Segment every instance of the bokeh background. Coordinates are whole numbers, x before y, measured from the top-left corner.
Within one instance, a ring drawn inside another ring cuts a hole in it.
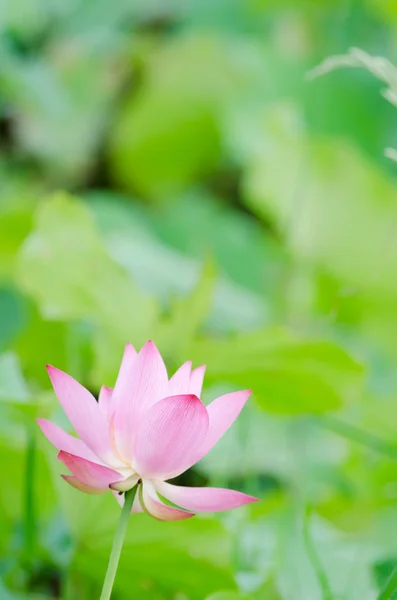
[[[355,47],[397,60],[397,8],[394,0],[68,0],[1,0],[0,13],[0,600],[90,600],[99,596],[119,509],[112,496],[89,497],[70,488],[60,479],[55,453],[34,422],[39,414],[67,427],[47,378],[46,362],[66,370],[97,395],[101,384],[113,385],[126,341],[138,346],[153,338],[164,355],[170,374],[185,360],[207,364],[204,401],[230,389],[253,388],[253,396],[237,422],[209,456],[180,479],[187,485],[225,485],[259,496],[262,502],[230,513],[200,516],[184,523],[161,523],[142,515],[132,518],[114,592],[114,600],[374,600],[397,560],[397,165],[384,156],[384,147],[397,145],[397,110],[381,96],[383,84],[363,69],[342,70],[309,82],[305,74],[326,57]]]

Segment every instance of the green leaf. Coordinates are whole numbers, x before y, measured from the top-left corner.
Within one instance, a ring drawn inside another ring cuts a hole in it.
[[[13,353],[7,353],[0,356],[0,400],[22,403],[26,403],[30,398],[30,393],[21,371],[18,359]]]
[[[210,252],[220,271],[237,284],[260,294],[265,290],[267,298],[274,292],[274,279],[282,276],[287,264],[287,256],[280,244],[264,230],[260,223],[249,214],[245,214],[210,194],[201,191],[184,195],[178,202],[168,204],[153,214],[152,227],[162,242],[189,256],[204,260]]]
[[[279,259],[271,252],[269,259],[273,265],[262,269],[263,260],[260,254],[266,250],[260,242],[262,232],[260,226],[253,228],[248,225],[245,234],[241,234],[241,243],[236,243],[241,217],[237,213],[233,219],[225,207],[216,219],[217,210],[211,209],[202,194],[194,195],[194,203],[183,200],[175,206],[171,205],[154,211],[133,203],[131,198],[103,191],[88,194],[89,204],[96,218],[109,253],[122,267],[128,271],[141,288],[154,295],[167,307],[165,322],[170,319],[169,310],[174,310],[179,301],[174,298],[185,297],[187,302],[200,278],[202,263],[212,257],[217,273],[210,310],[204,327],[220,331],[235,331],[241,329],[251,329],[266,322],[268,314],[267,302],[262,296],[245,288],[249,278],[257,292],[263,288],[262,271],[266,271],[267,286],[273,291],[274,269],[279,269]],[[258,268],[236,283],[226,264],[226,256],[229,264],[233,264],[235,274],[240,269],[237,259],[246,265],[255,259]],[[213,224],[212,228],[208,226],[208,219]],[[233,243],[234,253],[229,249]]]
[[[166,321],[162,323],[159,332],[159,338],[169,354],[173,357],[176,362],[183,360],[187,350],[206,319],[211,309],[214,286],[215,274],[215,269],[211,262],[207,261],[197,284],[190,294],[186,297],[177,299],[170,308],[170,314]]]
[[[359,289],[360,293],[393,298],[397,298],[397,288],[395,274],[397,267],[397,243],[390,233],[390,224],[395,217],[396,184],[354,147],[338,140],[308,139],[299,127],[299,121],[292,126],[291,111],[280,110],[265,113],[262,125],[262,131],[272,148],[271,152],[261,151],[252,160],[245,179],[245,196],[248,206],[264,220],[272,219],[283,234],[291,250],[299,261],[321,267],[338,279],[339,283],[350,289]],[[288,163],[289,177],[280,176]]]
[[[227,43],[210,34],[194,33],[177,36],[154,52],[147,66],[145,81],[139,92],[129,96],[121,110],[111,141],[110,155],[114,179],[125,188],[132,191],[136,190],[152,198],[168,197],[183,189],[194,180],[211,172],[218,164],[221,149],[220,120],[224,110],[224,105],[232,90],[238,91],[244,77],[244,71],[236,60],[233,65]]]
[[[381,589],[381,590],[376,600],[396,600],[397,596],[397,569],[395,561],[390,560],[388,561],[383,561],[375,564],[374,567],[375,575],[378,585]]]
[[[102,130],[102,125],[118,84],[121,73],[113,73],[110,79],[108,71],[113,53],[108,51],[105,56],[96,49],[97,41],[88,36],[81,38],[75,52],[68,53],[66,39],[54,39],[54,44],[41,55],[34,54],[29,60],[23,60],[16,54],[4,52],[2,79],[4,83],[5,98],[12,106],[18,120],[18,139],[19,147],[35,156],[45,166],[47,176],[69,183],[80,181],[91,166],[92,157]]]
[[[191,349],[190,354],[197,363],[207,363],[207,381],[220,381],[229,382],[242,387],[253,389],[254,395],[264,409],[273,412],[289,414],[310,413],[320,413],[337,409],[354,400],[361,388],[363,372],[363,367],[342,348],[331,342],[319,340],[301,339],[284,330],[258,332],[251,334],[244,334],[225,340],[196,342]]]
[[[69,365],[67,358],[66,346],[67,332],[67,323],[56,321],[48,321],[39,314],[37,306],[31,301],[29,309],[29,320],[27,325],[23,331],[22,331],[13,345],[13,350],[17,353],[23,367],[26,377],[35,381],[43,388],[48,387],[49,380],[47,372],[45,368],[45,364],[55,364],[59,369],[68,370]]]
[[[249,596],[243,595],[237,592],[233,592],[225,591],[223,592],[219,592],[208,597],[206,600],[242,600],[246,599],[248,600]]]
[[[18,273],[19,284],[38,302],[42,313],[47,319],[61,320],[87,319],[92,321],[123,347],[127,340],[145,341],[156,317],[156,305],[152,300],[138,290],[126,272],[109,257],[102,245],[101,240],[88,210],[76,201],[66,195],[59,194],[42,203],[37,215],[35,228],[24,243],[19,256]]]

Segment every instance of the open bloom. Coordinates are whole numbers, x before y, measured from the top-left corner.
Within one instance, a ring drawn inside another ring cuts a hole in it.
[[[42,419],[37,420],[43,432],[59,452],[58,457],[72,474],[62,476],[69,484],[87,493],[96,494],[111,489],[122,504],[124,499],[120,492],[129,490],[139,482],[139,494],[135,496],[132,512],[146,512],[159,520],[179,520],[191,517],[196,513],[228,510],[255,501],[253,497],[233,490],[217,488],[193,488],[176,486],[166,481],[180,475],[204,456],[221,437],[234,421],[247,401],[251,391],[232,392],[219,397],[206,407],[200,400],[205,365],[192,370],[191,362],[184,363],[169,381],[164,361],[154,343],[149,340],[138,354],[131,344],[127,344],[114,390],[102,386],[97,403],[93,395],[69,375],[51,366],[46,366],[56,394],[79,438],[69,435],[52,422]],[[178,507],[165,505],[159,494]]]

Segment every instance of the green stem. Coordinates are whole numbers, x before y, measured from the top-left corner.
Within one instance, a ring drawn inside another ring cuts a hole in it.
[[[387,600],[391,599],[393,594],[397,588],[397,565],[396,565],[386,583],[384,587],[381,591],[376,600]]]
[[[119,561],[124,540],[132,507],[138,487],[138,484],[135,487],[125,493],[125,502],[122,510],[114,539],[110,557],[101,595],[100,600],[110,600]]]

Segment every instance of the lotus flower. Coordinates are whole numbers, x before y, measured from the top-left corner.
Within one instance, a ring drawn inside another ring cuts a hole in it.
[[[225,394],[206,406],[200,401],[205,365],[192,370],[191,362],[184,363],[169,381],[164,361],[154,343],[149,340],[138,354],[131,344],[127,344],[114,390],[102,386],[97,403],[93,395],[69,375],[51,366],[47,369],[56,394],[79,438],[70,435],[50,421],[39,418],[38,422],[44,434],[59,451],[58,457],[72,474],[62,476],[72,486],[86,493],[97,494],[111,489],[122,505],[124,501],[123,493],[139,483],[139,493],[135,497],[132,512],[145,512],[160,520],[178,520],[190,518],[196,513],[228,510],[258,500],[241,492],[218,488],[193,488],[176,486],[166,481],[179,476],[203,457],[216,443],[236,419],[250,395],[250,391],[241,391]],[[176,506],[170,506],[162,501],[159,494]]]

